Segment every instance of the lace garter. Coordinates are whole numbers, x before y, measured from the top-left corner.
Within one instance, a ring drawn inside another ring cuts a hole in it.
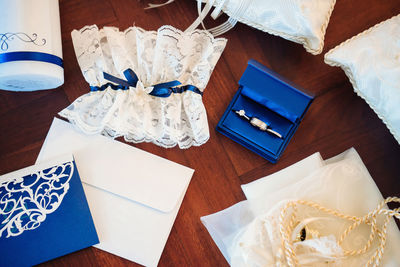
[[[112,26],[100,29],[95,25],[72,31],[72,38],[77,59],[85,79],[90,84],[91,92],[81,96],[59,113],[88,135],[100,133],[114,138],[123,136],[126,141],[135,143],[144,142],[152,142],[166,148],[177,146],[184,148],[204,144],[209,138],[209,131],[206,113],[202,100],[202,94],[209,80],[211,74],[226,44],[226,39],[214,37],[206,31],[198,30],[183,32],[171,26],[163,26],[156,31],[146,31],[138,27],[131,27],[122,32]]]

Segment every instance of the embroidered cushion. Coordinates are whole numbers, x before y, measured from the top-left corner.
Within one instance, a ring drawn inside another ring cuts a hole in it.
[[[398,142],[400,143],[400,15],[399,15],[380,23],[348,40],[331,50],[325,56],[325,62],[332,66],[337,66],[342,68],[350,80],[356,93],[363,98],[387,126]]]
[[[237,0],[203,0],[203,2],[209,2],[216,7],[217,11],[221,10],[233,19],[263,31],[303,45],[307,52],[315,55],[321,53],[323,49],[325,32],[329,22],[336,0]]]

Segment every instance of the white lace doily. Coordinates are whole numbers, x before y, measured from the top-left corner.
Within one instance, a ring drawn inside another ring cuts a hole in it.
[[[198,146],[206,142],[209,138],[209,131],[206,112],[200,94],[190,91],[186,91],[182,93],[174,93],[165,98],[148,95],[153,85],[176,80],[185,85],[194,85],[203,93],[211,74],[226,44],[226,39],[220,38],[215,38],[206,31],[198,30],[185,33],[171,26],[163,26],[157,31],[146,31],[138,27],[131,27],[123,32],[113,27],[106,27],[99,30],[94,24],[72,32],[72,38],[76,55],[83,74],[90,86],[101,86],[109,82],[103,78],[103,72],[125,80],[123,72],[129,68],[137,74],[139,81],[136,87],[131,87],[127,90],[115,90],[109,87],[102,91],[91,92],[81,96],[59,114],[67,119],[87,134],[101,133],[114,138],[122,135],[128,142],[151,142],[167,148],[178,144],[180,148],[188,148],[193,145]]]

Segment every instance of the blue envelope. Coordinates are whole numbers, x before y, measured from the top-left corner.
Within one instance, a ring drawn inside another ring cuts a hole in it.
[[[78,171],[72,156],[65,156],[55,160],[26,168],[0,176],[0,266],[31,266],[93,245],[99,242],[82,186]]]
[[[254,60],[250,60],[246,69],[239,82],[239,88],[233,99],[229,105],[217,126],[218,131],[263,157],[273,163],[277,162],[299,125],[310,105],[313,100],[313,96],[304,92],[304,89],[301,89],[276,73]],[[281,138],[267,131],[263,131],[251,124],[249,119],[255,118],[267,124],[270,129],[281,135]],[[241,110],[244,111],[248,119],[236,113]]]

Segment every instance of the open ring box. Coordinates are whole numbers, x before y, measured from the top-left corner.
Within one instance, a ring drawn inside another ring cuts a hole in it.
[[[249,60],[247,67],[239,82],[239,88],[217,126],[218,131],[275,164],[282,154],[303,118],[311,103],[314,97],[290,82],[276,73],[254,60]],[[283,136],[281,138],[267,131],[263,131],[251,124],[249,120],[240,116],[236,111],[244,110],[245,114],[250,118],[255,117],[264,122],[274,131]]]

